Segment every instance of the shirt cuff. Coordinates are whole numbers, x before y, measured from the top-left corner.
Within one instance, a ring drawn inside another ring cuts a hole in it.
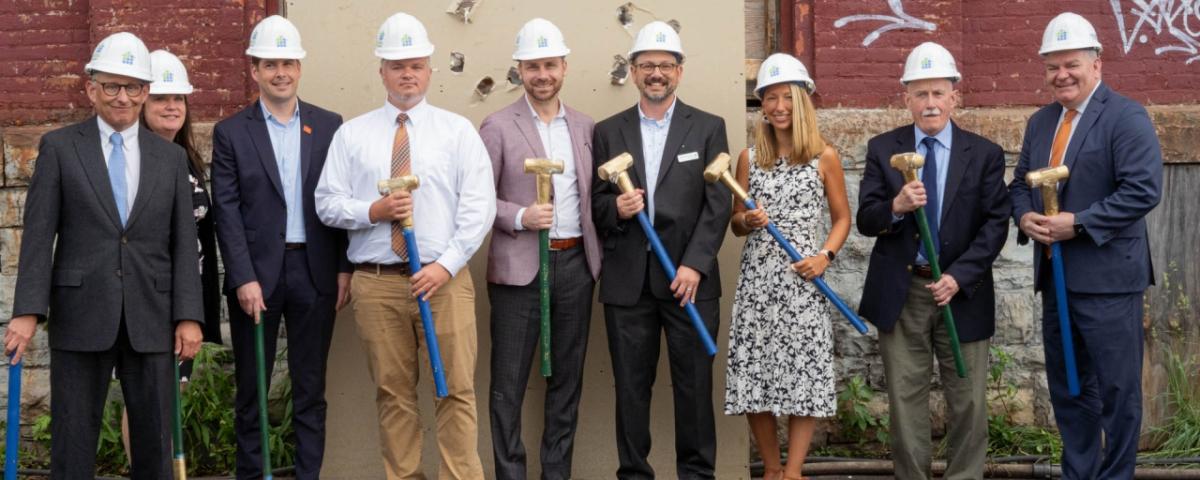
[[[903,220],[904,219],[904,215],[897,215],[894,213],[892,213],[892,223],[894,224],[899,222]]]
[[[521,231],[525,230],[521,220],[525,211],[527,210],[527,207],[521,207],[517,212],[514,219],[513,228],[514,231]]]
[[[469,258],[463,256],[452,249],[448,249],[441,257],[435,260],[435,261],[441,265],[450,273],[452,277],[456,276],[459,271],[465,266]]]
[[[371,202],[361,201],[355,200],[355,204],[351,205],[350,210],[359,223],[368,227],[372,227],[376,225],[376,222],[371,222],[370,217]]]

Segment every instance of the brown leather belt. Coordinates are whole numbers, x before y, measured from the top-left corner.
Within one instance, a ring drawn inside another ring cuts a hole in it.
[[[933,275],[931,265],[912,265],[912,273],[917,276],[924,278],[932,279]]]
[[[412,272],[408,263],[387,264],[361,263],[354,265],[354,270],[379,275],[395,275],[410,276]]]
[[[573,237],[575,238],[561,239],[550,239],[549,246],[551,251],[558,251],[571,249],[579,246],[582,242],[581,237]]]
[[[301,242],[298,243],[294,242],[285,242],[285,250],[292,250],[305,249],[306,244]]]

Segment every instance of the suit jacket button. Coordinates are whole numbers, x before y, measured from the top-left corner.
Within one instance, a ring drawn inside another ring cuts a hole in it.
[[[906,265],[906,269],[910,274],[913,270],[913,266],[911,265]]]
[[[121,269],[117,269],[115,273],[117,277],[122,277],[123,273]]]
[[[124,244],[128,244],[128,240],[126,236],[123,235],[121,238],[121,243]]]
[[[920,240],[920,234],[918,233],[913,235],[914,240]]]

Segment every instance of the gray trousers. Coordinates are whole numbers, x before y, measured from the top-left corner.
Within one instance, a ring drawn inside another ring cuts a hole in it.
[[[905,306],[893,331],[889,333],[879,332],[880,351],[883,361],[889,398],[890,428],[896,479],[931,479],[931,425],[929,409],[929,395],[933,372],[933,361],[936,357],[947,406],[946,419],[947,469],[943,479],[981,479],[988,446],[986,389],[990,339],[960,345],[967,369],[967,379],[959,378],[956,374],[951,346],[939,309],[933,300],[932,293],[924,286],[932,280],[913,276]]]
[[[544,402],[544,426],[540,454],[542,479],[567,479],[571,477],[572,457],[591,314],[594,282],[587,264],[584,249],[580,248],[550,252],[551,318],[551,351],[552,375],[546,379],[546,396]],[[526,452],[521,436],[522,405],[535,355],[539,350],[540,318],[539,280],[537,276],[529,285],[512,286],[489,283],[488,288],[491,305],[491,378],[489,410],[497,480],[523,479],[527,477]]]

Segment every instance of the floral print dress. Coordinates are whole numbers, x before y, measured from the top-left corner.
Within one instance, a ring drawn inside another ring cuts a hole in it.
[[[731,322],[725,406],[725,414],[770,413],[777,415],[829,417],[836,413],[836,394],[833,370],[830,307],[816,287],[791,269],[789,257],[765,229],[757,229],[749,235],[744,247]],[[750,158],[749,194],[763,207],[781,232],[804,257],[817,254],[823,242],[823,220],[827,211],[824,187],[817,170],[818,158],[806,164],[788,165],[784,159],[777,160],[773,169],[765,170],[756,165],[752,148]]]

